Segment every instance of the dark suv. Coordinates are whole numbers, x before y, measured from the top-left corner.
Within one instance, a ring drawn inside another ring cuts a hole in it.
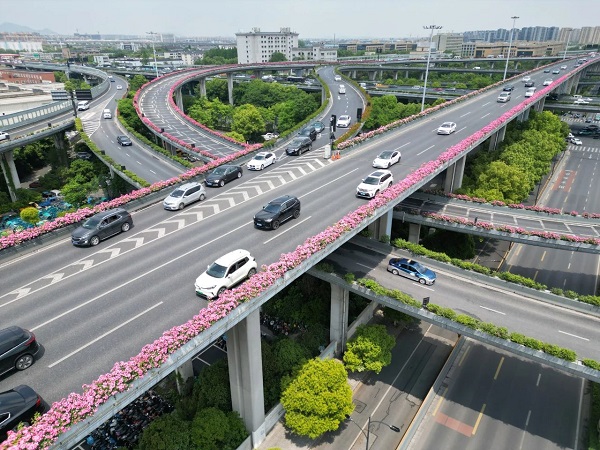
[[[299,132],[298,136],[306,137],[310,137],[311,141],[315,141],[317,137],[317,133],[316,128],[314,125],[310,125],[305,127]]]
[[[17,326],[11,326],[11,327],[0,330],[0,375],[13,369],[24,370],[30,367],[34,362],[35,355],[39,352],[40,348],[33,333]]]
[[[301,155],[303,152],[312,150],[312,140],[308,137],[296,137],[290,142],[286,148],[286,155]]]
[[[263,209],[255,214],[254,219],[254,223],[255,227],[265,229],[270,229],[274,230],[278,229],[280,224],[292,218],[297,219],[300,215],[300,211],[301,207],[300,200],[296,197],[288,195],[284,195],[273,200],[263,207]]]
[[[118,135],[117,138],[116,137],[118,143],[122,146],[130,146],[132,145],[132,141],[127,136],[123,135]]]
[[[73,246],[95,246],[102,240],[106,239],[121,232],[127,232],[134,225],[130,214],[124,208],[114,208],[116,209],[107,210],[99,213],[86,220],[83,225],[74,230],[71,237]]]

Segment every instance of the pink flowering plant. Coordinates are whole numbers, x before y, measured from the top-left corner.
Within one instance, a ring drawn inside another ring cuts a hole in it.
[[[485,136],[485,131],[479,131],[442,153],[436,160],[425,163],[406,177],[318,234],[308,238],[292,252],[282,254],[279,261],[266,266],[239,287],[226,292],[216,301],[211,302],[189,321],[164,332],[160,338],[142,348],[139,354],[126,361],[117,362],[110,372],[101,376],[88,385],[84,385],[82,393],[72,393],[66,398],[52,404],[48,412],[36,420],[31,426],[9,433],[7,440],[0,444],[0,450],[42,449],[48,447],[71,426],[93,415],[97,409],[111,397],[128,389],[130,383],[163,364],[170,355],[203,331],[225,317],[240,304],[254,299],[280,280],[286,272],[297,267],[309,258],[316,255],[345,234],[365,226],[368,219],[376,214],[379,209],[415,190],[416,186],[454,159],[471,150]],[[493,129],[511,119],[512,114],[506,114],[483,129]],[[545,233],[548,239],[591,239]],[[193,176],[203,168],[197,168],[185,173]],[[506,232],[517,232],[525,230],[514,230],[506,226]],[[81,220],[87,213],[78,211]],[[158,187],[151,185],[148,191]]]

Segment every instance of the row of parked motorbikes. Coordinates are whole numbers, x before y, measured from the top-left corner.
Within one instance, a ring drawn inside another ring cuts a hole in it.
[[[95,430],[87,437],[85,442],[90,449],[95,450],[112,450],[121,447],[133,449],[136,445],[143,430],[154,420],[164,414],[173,411],[173,406],[171,405],[154,391],[150,390],[133,402]]]
[[[280,318],[261,313],[261,324],[267,328],[276,335],[287,335],[306,331],[306,325],[300,322],[294,322],[286,321]]]

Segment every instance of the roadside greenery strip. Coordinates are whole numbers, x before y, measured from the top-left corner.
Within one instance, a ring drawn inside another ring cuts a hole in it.
[[[519,333],[509,332],[507,328],[498,326],[492,323],[484,322],[465,314],[460,314],[449,308],[444,307],[435,304],[429,303],[426,309],[430,312],[468,327],[488,334],[492,336],[507,340],[533,349],[542,351],[546,354],[560,358],[570,362],[575,362],[577,358],[576,353],[572,350],[564,348],[529,337]],[[422,307],[420,303],[407,294],[398,291],[385,288],[375,281],[362,278],[356,281],[356,283],[374,292],[375,294],[392,298],[411,306],[419,308]],[[583,360],[584,365],[594,368],[600,367],[600,363],[590,360]]]
[[[527,230],[523,228],[507,225],[494,225],[487,222],[459,217],[448,216],[430,212],[421,212],[422,216],[433,220],[485,229],[486,230],[492,230],[525,236],[532,236],[552,240],[558,240],[595,245],[600,245],[600,238],[587,237],[583,236],[567,235],[554,232],[531,230]]]
[[[260,272],[238,287],[223,294],[218,300],[211,302],[189,321],[164,332],[160,338],[142,348],[141,352],[126,362],[117,362],[109,373],[103,375],[88,385],[84,385],[82,394],[72,393],[65,399],[54,403],[49,410],[30,426],[9,434],[8,439],[0,445],[1,450],[16,449],[46,448],[71,426],[89,417],[112,396],[127,390],[131,382],[163,364],[171,353],[227,315],[241,303],[252,300],[276,283],[288,271],[293,269],[334,242],[342,236],[355,229],[364,227],[366,219],[374,215],[379,208],[386,206],[458,155],[469,150],[473,144],[481,139],[489,128],[498,126],[509,120],[507,115],[468,137],[439,156],[437,160],[426,163],[367,203],[363,205],[317,235],[310,237],[294,251],[281,255],[280,260],[267,266],[263,265]],[[146,191],[141,196],[179,181],[180,177],[153,184],[148,188],[135,192]],[[569,350],[551,347],[546,343],[545,351],[562,354],[566,357],[575,357]],[[218,160],[205,166],[186,172],[195,176],[219,164]],[[233,159],[246,150],[222,159]],[[126,198],[132,193],[115,200]]]
[[[391,243],[394,247],[408,251],[415,255],[422,256],[445,263],[451,264],[459,268],[472,271],[486,275],[496,277],[505,281],[521,285],[530,288],[542,291],[548,290],[547,286],[532,279],[508,272],[499,272],[478,264],[456,258],[452,258],[444,253],[433,251],[426,248],[421,245],[401,239],[395,239]],[[554,288],[549,291],[554,294],[596,306],[600,306],[600,296],[584,295],[580,295],[572,291],[563,291],[562,289]]]

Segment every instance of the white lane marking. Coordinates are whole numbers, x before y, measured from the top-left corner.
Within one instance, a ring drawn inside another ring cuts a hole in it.
[[[482,119],[490,115],[492,113],[487,113],[489,114],[485,114],[485,115],[481,117]]]
[[[156,172],[152,170],[149,170],[151,173],[156,174]]]
[[[370,270],[372,270],[372,267],[368,265],[365,265],[360,263],[356,263],[356,265],[364,267]]]
[[[412,142],[408,142],[404,144],[392,150],[398,150],[410,144]]]
[[[319,187],[312,190],[298,197],[302,198],[313,193],[314,192],[325,187],[350,174],[360,169],[357,168],[355,169],[350,171],[344,175],[332,180],[329,182],[324,184]]]
[[[589,341],[589,339],[584,337],[583,337],[573,334],[559,330],[558,331],[558,332],[569,336],[577,338],[582,340]]]
[[[163,304],[162,301],[145,310],[103,334],[99,336],[93,340],[89,342],[55,362],[49,365],[48,368],[51,368],[55,366],[88,347],[115,331],[119,329],[140,317],[155,308]]]
[[[466,129],[466,127],[464,127],[460,129],[456,132],[460,132]]]
[[[420,155],[425,152],[429,150],[435,146],[436,145],[433,145],[429,147],[419,153],[416,154],[419,155]]]
[[[485,106],[491,103],[492,102],[488,102],[486,103],[485,103],[482,105],[480,106]]]
[[[285,229],[284,231],[273,237],[264,242],[264,244],[266,244],[279,237],[298,226],[302,224],[306,221],[310,219],[313,216],[308,216],[308,217],[292,226]]]
[[[461,118],[466,116],[470,114],[471,112],[470,111],[458,117],[462,117]]]
[[[502,315],[506,315],[506,313],[501,312],[484,306],[480,305],[479,304],[480,308],[491,311],[492,312],[497,313]]]
[[[536,387],[539,387],[539,385],[541,377],[541,373],[538,373],[538,375],[536,383]]]

